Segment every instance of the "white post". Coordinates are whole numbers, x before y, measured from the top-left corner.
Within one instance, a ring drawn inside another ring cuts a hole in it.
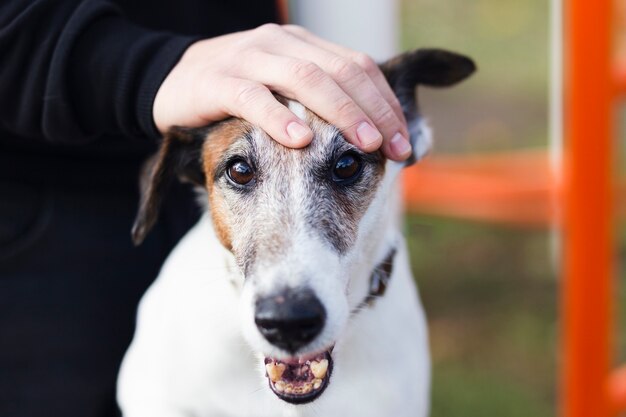
[[[389,58],[398,52],[399,38],[398,0],[290,0],[290,22],[303,26],[320,37],[350,48],[367,53],[379,62]]]
[[[562,188],[563,180],[562,174],[563,168],[563,93],[563,4],[562,0],[550,0],[550,23],[549,57],[550,67],[549,90],[549,151],[551,172],[553,181],[551,185],[557,188],[559,192],[563,192]],[[559,227],[562,223],[562,208],[559,204],[561,200],[558,196],[558,192],[554,189],[551,196],[551,203],[555,217],[552,221],[551,240],[551,260],[557,277],[560,268],[561,248],[561,233]]]

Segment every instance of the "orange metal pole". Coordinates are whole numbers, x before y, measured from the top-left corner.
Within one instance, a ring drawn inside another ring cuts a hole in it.
[[[565,184],[564,277],[562,298],[563,328],[563,363],[561,411],[563,417],[607,417],[611,414],[606,387],[611,363],[612,299],[612,221],[613,217],[612,196],[612,103],[615,90],[612,83],[611,52],[611,1],[570,0],[566,5],[566,15],[565,100],[566,167]]]

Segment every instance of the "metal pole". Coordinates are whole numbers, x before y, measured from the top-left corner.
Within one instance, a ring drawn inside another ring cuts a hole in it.
[[[564,250],[564,276],[562,300],[563,326],[563,367],[561,401],[561,415],[565,417],[607,417],[611,414],[606,389],[611,363],[611,335],[613,328],[613,276],[613,201],[612,194],[613,88],[611,66],[611,31],[612,1],[569,0],[565,6],[565,38],[567,46],[565,60],[565,118],[566,152],[563,202],[565,207]]]

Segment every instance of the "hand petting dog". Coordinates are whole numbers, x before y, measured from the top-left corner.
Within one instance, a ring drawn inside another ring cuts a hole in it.
[[[272,92],[298,101],[327,121],[340,129],[347,141],[368,153],[381,148],[386,158],[401,161],[411,156],[408,130],[401,106],[378,66],[369,56],[326,41],[297,26],[269,24],[255,29],[196,42],[190,46],[162,84],[154,100],[153,117],[157,127],[163,134],[173,126],[198,127],[233,116],[242,118],[263,129],[271,138],[288,147],[300,148],[308,145],[313,137],[311,128],[274,97]]]

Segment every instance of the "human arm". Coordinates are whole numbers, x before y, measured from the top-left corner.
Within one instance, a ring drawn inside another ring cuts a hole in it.
[[[116,6],[105,0],[38,0],[34,1],[6,0],[0,4],[0,54],[3,62],[0,66],[0,125],[3,131],[26,140],[56,143],[85,144],[105,134],[132,136],[156,137],[160,134],[154,127],[152,119],[152,105],[157,89],[169,71],[194,38],[141,28],[127,20]]]

